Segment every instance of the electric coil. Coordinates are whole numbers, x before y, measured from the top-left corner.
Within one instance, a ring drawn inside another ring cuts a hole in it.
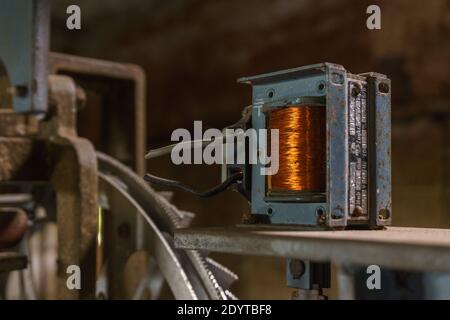
[[[286,195],[309,193],[325,193],[326,187],[326,115],[324,106],[306,105],[299,106],[289,106],[273,110],[268,115],[268,129],[279,129],[279,168],[278,173],[272,176],[268,176],[268,195]]]

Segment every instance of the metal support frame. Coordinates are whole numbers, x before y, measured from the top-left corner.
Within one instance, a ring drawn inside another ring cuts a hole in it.
[[[260,226],[243,226],[226,228],[180,229],[175,234],[175,246],[181,249],[190,250],[194,249],[212,252],[219,252],[246,255],[270,256],[288,258],[287,275],[288,285],[299,289],[294,292],[293,299],[319,299],[323,298],[316,287],[307,285],[313,283],[312,278],[306,274],[308,264],[300,261],[312,261],[316,263],[331,263],[336,271],[336,279],[339,298],[347,300],[358,297],[355,274],[356,267],[362,266],[364,283],[359,286],[364,286],[367,279],[366,267],[373,264],[381,267],[383,278],[392,278],[393,271],[418,272],[429,272],[426,279],[434,279],[435,288],[438,296],[448,297],[447,283],[444,277],[439,278],[440,272],[450,273],[450,229],[442,229],[389,227],[384,230],[303,231],[295,230],[291,228],[277,228],[273,226]],[[291,266],[290,261],[296,262]]]
[[[240,227],[220,228],[179,229],[175,232],[175,244],[178,249],[195,249],[208,251],[250,255],[272,256],[319,262],[328,262],[341,265],[365,265],[376,264],[382,267],[408,271],[427,271],[450,272],[450,229],[388,227],[384,230],[352,230],[330,231],[302,231],[290,229],[278,229],[268,226],[244,226]]]
[[[300,298],[317,299],[323,299],[327,298],[323,294],[323,288],[330,288],[331,276],[331,267],[329,263],[319,263],[288,258],[286,262],[287,270],[286,269],[287,286],[298,290],[294,292],[293,298],[296,299]]]
[[[13,110],[1,110],[0,115],[0,122],[5,130],[1,131],[0,142],[1,160],[3,164],[0,174],[0,184],[31,184],[49,181],[56,194],[56,220],[58,224],[58,297],[62,299],[73,299],[81,297],[92,297],[95,286],[95,239],[97,224],[97,163],[95,150],[90,142],[76,135],[76,88],[74,83],[70,78],[63,76],[49,76],[49,82],[50,102],[49,106],[50,112],[45,120],[38,121],[36,117],[32,115],[15,114]],[[82,273],[82,287],[80,291],[68,289],[66,284],[67,276],[66,270],[69,265],[79,265]],[[32,169],[37,167],[41,169],[37,171]]]
[[[146,165],[144,157],[146,148],[146,81],[145,74],[142,68],[133,64],[114,62],[51,52],[49,56],[49,70],[50,74],[69,75],[83,92],[94,92],[102,97],[100,98],[87,96],[83,104],[85,104],[80,112],[93,112],[93,117],[99,118],[96,126],[109,131],[117,132],[124,137],[127,146],[132,146],[132,159],[126,159],[120,151],[107,145],[100,143],[95,146],[97,150],[104,152],[130,165],[141,177],[146,171]],[[117,246],[109,260],[110,286],[107,297],[114,298],[123,298],[122,281],[118,281],[114,277],[118,278],[122,277],[121,271],[116,269],[123,267],[121,263],[126,260],[128,252],[123,250],[123,246]],[[128,240],[143,241],[147,223],[141,215],[129,214],[125,215],[115,208],[120,205],[116,203],[111,208],[107,225],[112,227],[108,230],[114,233],[116,229],[113,225],[115,213],[122,217],[126,217],[130,226],[136,233],[130,236]],[[131,283],[135,282],[139,275],[133,274],[126,279]],[[132,123],[123,123],[124,115],[131,115]],[[107,240],[113,244],[118,240],[113,237]],[[86,134],[85,138],[95,141],[93,137]],[[134,263],[146,264],[147,261],[142,260]],[[117,126],[117,119],[122,122]],[[116,145],[120,144],[116,141],[112,142]],[[125,255],[118,253],[123,251]]]
[[[132,114],[134,122],[132,126],[134,134],[129,137],[129,141],[130,145],[134,144],[134,168],[139,175],[144,175],[145,171],[145,161],[144,157],[146,150],[146,79],[145,74],[142,68],[133,64],[114,62],[51,52],[49,55],[49,73],[68,75],[81,87],[85,90],[89,90],[91,85],[93,90],[99,90],[98,86],[117,88],[110,85],[114,80],[121,81],[121,83],[130,82],[131,86],[120,85],[121,96],[129,97],[129,100],[123,102],[127,106],[126,111]],[[98,149],[120,159],[120,155],[98,147]],[[100,111],[109,113],[116,112],[108,105]],[[121,105],[119,109],[124,110],[124,105]],[[127,94],[127,90],[133,91]],[[99,108],[102,106],[94,106]]]

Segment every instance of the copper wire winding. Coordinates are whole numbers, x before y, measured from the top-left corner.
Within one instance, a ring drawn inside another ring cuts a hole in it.
[[[277,174],[268,177],[268,194],[277,194],[285,192],[325,192],[326,184],[326,145],[325,108],[322,106],[288,106],[288,107],[276,109],[268,115],[268,125],[269,129],[279,129],[279,170]]]

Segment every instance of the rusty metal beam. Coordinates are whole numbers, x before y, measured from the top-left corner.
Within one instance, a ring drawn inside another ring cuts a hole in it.
[[[40,124],[40,138],[50,142],[49,145],[48,156],[51,160],[53,169],[50,179],[56,193],[58,232],[58,297],[62,299],[93,298],[95,291],[95,268],[96,253],[95,240],[97,224],[97,163],[95,151],[92,145],[88,140],[76,136],[76,88],[72,79],[65,76],[50,75],[49,80],[49,96],[54,116],[48,121]],[[66,268],[70,265],[79,265],[83,274],[81,292],[67,289],[66,282],[67,277]]]
[[[365,265],[376,264],[387,268],[416,271],[437,271],[450,272],[450,229],[411,228],[391,227],[381,230],[309,231],[299,231],[278,229],[267,227],[244,227],[192,229],[181,229],[175,233],[175,247],[185,249],[193,249],[247,255],[253,255],[286,257],[321,262],[330,262],[342,265]]]
[[[27,257],[24,255],[16,253],[10,252],[0,252],[0,273],[3,272],[8,272],[14,270],[18,270],[26,268],[27,264]]]
[[[134,133],[135,153],[135,169],[139,175],[145,174],[145,161],[144,157],[146,149],[146,79],[145,74],[142,68],[133,64],[114,62],[51,52],[49,55],[49,74],[70,74],[71,78],[77,75],[82,75],[100,77],[107,79],[127,80],[132,82],[134,86],[134,99],[133,103],[135,129]]]

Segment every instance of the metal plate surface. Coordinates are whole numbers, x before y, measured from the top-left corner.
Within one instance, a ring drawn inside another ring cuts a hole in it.
[[[208,251],[250,255],[274,256],[300,259],[319,262],[332,262],[338,264],[368,265],[375,264],[388,268],[403,270],[430,271],[450,271],[450,229],[442,229],[389,227],[383,230],[304,231],[263,226],[264,227],[237,227],[225,228],[181,229],[175,233],[175,246],[184,249],[196,249]]]

